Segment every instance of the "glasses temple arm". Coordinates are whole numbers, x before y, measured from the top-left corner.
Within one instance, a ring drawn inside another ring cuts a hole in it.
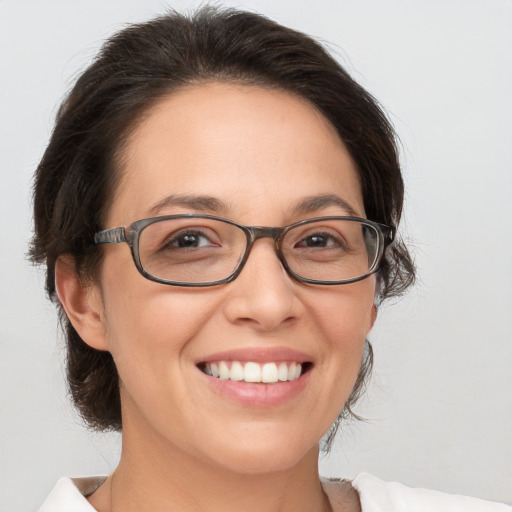
[[[392,243],[395,239],[396,233],[396,228],[393,226],[385,226],[387,227],[387,231],[385,234],[385,245],[386,247]]]
[[[124,227],[118,227],[104,230],[97,232],[94,236],[94,240],[95,244],[116,244],[124,242],[128,242],[127,241],[126,235]]]

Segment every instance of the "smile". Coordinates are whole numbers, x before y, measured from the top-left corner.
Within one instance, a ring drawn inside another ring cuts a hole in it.
[[[303,372],[303,365],[298,362],[267,362],[262,364],[255,362],[248,362],[242,363],[238,361],[219,361],[205,363],[199,367],[204,373],[210,376],[221,380],[242,381],[250,383],[264,383],[268,384],[291,381],[297,380]]]

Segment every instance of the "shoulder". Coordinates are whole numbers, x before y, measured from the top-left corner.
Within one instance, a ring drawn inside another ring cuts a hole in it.
[[[449,494],[437,491],[417,488],[411,488],[397,482],[385,482],[367,473],[363,473],[352,481],[352,487],[358,492],[362,512],[512,512],[512,508],[506,505],[487,501],[476,498]],[[346,481],[324,480],[323,485],[333,507],[333,511],[336,512],[337,498],[337,487],[346,486]]]
[[[106,477],[71,478],[61,478],[52,490],[38,512],[97,512],[89,503],[86,497],[94,492],[104,481]]]

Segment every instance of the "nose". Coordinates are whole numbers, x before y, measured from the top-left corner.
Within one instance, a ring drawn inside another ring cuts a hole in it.
[[[271,239],[266,238],[255,241],[248,259],[239,276],[227,286],[229,290],[225,306],[225,314],[230,322],[250,325],[260,331],[271,331],[277,329],[284,324],[291,323],[299,317],[301,309],[301,303],[296,294],[296,287],[300,285],[293,280],[286,272],[275,251],[275,245]]]

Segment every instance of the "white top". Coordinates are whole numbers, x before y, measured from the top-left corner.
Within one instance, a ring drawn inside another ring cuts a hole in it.
[[[448,494],[436,491],[421,489],[414,489],[396,482],[385,482],[367,473],[362,473],[351,482],[359,494],[362,512],[512,512],[512,507],[475,498]],[[106,477],[92,477],[88,478],[61,478],[56,485],[38,512],[96,512],[85,497],[95,491],[103,482]],[[337,503],[338,480],[326,480],[322,482],[329,498],[334,512],[339,511]]]

